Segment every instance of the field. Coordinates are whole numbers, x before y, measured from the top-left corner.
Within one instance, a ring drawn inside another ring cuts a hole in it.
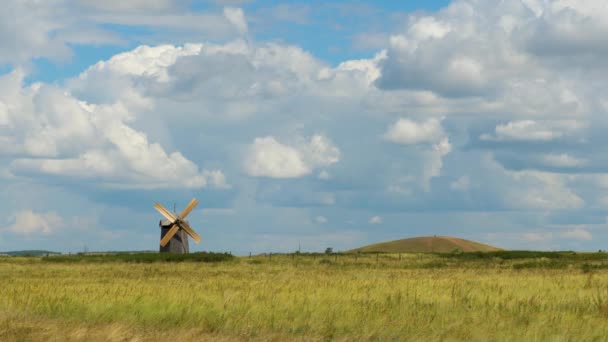
[[[280,255],[228,258],[224,261],[203,262],[199,260],[167,261],[74,258],[60,261],[49,258],[0,258],[0,341],[106,341],[162,341],[319,340],[401,340],[534,341],[605,340],[608,335],[608,254],[496,252],[441,255],[423,254]]]

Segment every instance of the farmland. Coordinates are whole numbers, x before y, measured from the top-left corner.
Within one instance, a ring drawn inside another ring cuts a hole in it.
[[[213,340],[228,341],[251,340],[502,340],[603,340],[608,334],[608,254],[502,252],[447,255],[419,254],[281,255],[232,258],[215,262],[198,262],[194,259],[181,262],[112,259],[107,262],[77,258],[52,262],[51,258],[0,258],[0,341],[43,340],[79,341],[102,340]]]

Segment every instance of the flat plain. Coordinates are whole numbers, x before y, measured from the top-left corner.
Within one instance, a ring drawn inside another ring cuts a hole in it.
[[[381,340],[418,341],[450,340],[483,341],[536,341],[605,340],[608,335],[608,253],[522,253],[499,252],[447,255],[423,254],[274,255],[237,258],[220,262],[130,262],[122,260],[77,259],[51,263],[50,258],[0,257],[0,341],[198,341],[203,340],[226,341],[254,340],[267,341]]]

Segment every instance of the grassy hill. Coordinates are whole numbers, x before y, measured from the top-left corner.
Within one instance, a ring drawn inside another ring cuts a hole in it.
[[[470,252],[480,252],[498,251],[502,249],[496,247],[468,240],[453,237],[441,236],[434,236],[430,237],[419,237],[403,239],[369,245],[354,249],[348,252],[372,252],[395,253],[450,253],[455,251]]]

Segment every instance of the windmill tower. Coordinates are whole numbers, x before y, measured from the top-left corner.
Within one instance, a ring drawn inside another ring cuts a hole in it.
[[[158,212],[166,218],[166,220],[161,220],[159,224],[161,232],[160,248],[160,252],[165,252],[183,254],[189,253],[188,235],[197,243],[201,242],[201,237],[191,228],[188,222],[184,219],[196,206],[200,202],[194,197],[182,212],[178,215],[172,213],[159,203],[155,203],[154,207]]]

